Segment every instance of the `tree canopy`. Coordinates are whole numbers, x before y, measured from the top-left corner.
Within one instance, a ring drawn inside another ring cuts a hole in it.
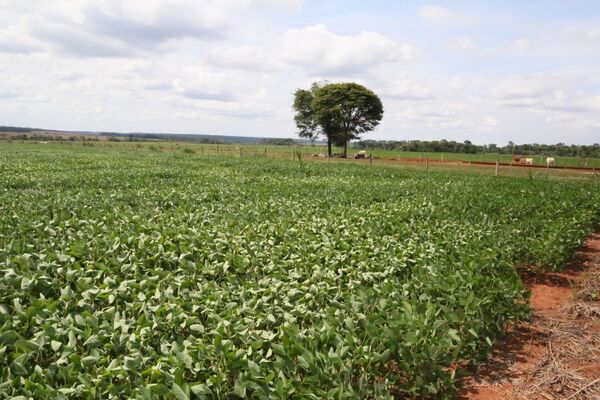
[[[296,113],[294,118],[299,131],[299,137],[314,139],[320,135],[326,136],[328,146],[328,156],[331,156],[331,145],[335,144],[344,148],[344,157],[347,153],[347,145],[350,140],[360,139],[361,134],[375,129],[383,117],[383,106],[379,97],[372,91],[361,85],[354,83],[329,83],[325,84],[313,83],[310,90],[299,89],[295,92],[293,107]]]

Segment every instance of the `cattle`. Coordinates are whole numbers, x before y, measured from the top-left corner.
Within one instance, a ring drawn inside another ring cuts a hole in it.
[[[534,159],[532,158],[522,158],[521,161],[526,165],[533,165],[533,163]]]
[[[354,156],[355,159],[363,159],[367,158],[367,155],[365,150],[361,150],[356,154]]]
[[[556,165],[555,164],[555,158],[551,157],[547,157],[546,160],[547,167],[552,166]]]

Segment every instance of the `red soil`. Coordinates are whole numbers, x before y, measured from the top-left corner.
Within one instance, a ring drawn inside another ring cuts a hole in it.
[[[540,322],[543,317],[559,320],[566,318],[564,309],[576,301],[576,288],[590,270],[600,271],[600,232],[591,236],[577,253],[572,263],[562,272],[550,273],[539,276],[527,276],[523,278],[531,293],[532,318],[530,322],[511,328],[508,334],[494,346],[491,359],[480,367],[475,376],[467,378],[460,398],[471,400],[516,400],[521,398],[515,393],[515,382],[528,376],[532,369],[544,355],[547,350],[544,328]],[[600,362],[597,363],[585,363],[576,366],[581,371],[587,370],[591,377],[600,376]],[[600,321],[578,320],[584,330],[600,331]]]

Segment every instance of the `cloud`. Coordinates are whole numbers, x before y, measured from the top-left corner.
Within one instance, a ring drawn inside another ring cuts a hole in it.
[[[172,89],[172,86],[173,87],[171,83],[160,80],[156,79],[158,80],[151,80],[145,81],[145,82],[142,86],[144,89],[149,90],[153,90],[162,91]]]
[[[570,25],[563,26],[559,31],[559,39],[564,43],[571,43],[579,45],[583,44],[588,45],[600,45],[600,28],[597,26],[588,26],[580,24],[574,25],[568,24]]]
[[[415,57],[416,50],[406,44],[400,44],[378,33],[363,31],[354,35],[339,35],[329,30],[325,25],[320,24],[285,31],[277,44],[271,48],[255,45],[245,45],[229,47],[220,46],[214,48],[204,57],[204,61],[214,66],[225,68],[261,72],[271,72],[281,70],[287,67],[297,68],[316,76],[320,75],[329,76],[352,75],[358,72],[366,72],[371,68],[379,65],[388,64],[409,60]]]
[[[499,79],[492,88],[492,95],[498,98],[510,100],[511,99],[518,99],[522,100],[533,99],[553,94],[558,91],[564,90],[569,84],[567,79],[559,75],[539,74],[533,75],[517,75],[506,77]]]
[[[0,89],[0,99],[11,99],[19,97],[21,94],[18,92],[12,90],[8,90]]]
[[[418,80],[408,76],[404,76],[388,82],[384,82],[380,83],[382,87],[381,91],[383,96],[394,99],[401,100],[428,100],[436,98],[436,85],[430,81],[426,80]]]
[[[152,49],[166,41],[187,38],[192,38],[209,40],[223,37],[229,27],[227,18],[221,9],[210,5],[211,3],[176,0],[167,3],[155,1],[140,1],[96,3],[87,7],[83,10],[84,19],[83,23],[93,31],[104,36],[116,39],[133,47]]]
[[[331,32],[325,25],[320,24],[298,29],[289,29],[282,35],[282,56],[284,60],[293,65],[302,67],[311,73],[320,74],[329,74],[350,73],[364,70],[377,65],[409,60],[415,57],[415,50],[407,44],[400,44],[378,33],[363,31],[356,35],[341,35]]]
[[[6,29],[0,32],[0,52],[11,53],[18,53],[27,54],[39,51],[42,49],[39,43],[20,32],[15,29]]]
[[[210,0],[201,1],[183,0],[162,1],[158,0],[133,0],[123,1],[111,0],[96,2],[83,0],[74,2],[56,0],[50,4],[39,3],[35,14],[15,6],[13,13],[14,26],[19,25],[19,32],[24,35],[32,35],[38,43],[47,43],[64,53],[82,57],[136,57],[143,53],[169,51],[177,43],[185,39],[192,39],[200,41],[210,41],[222,39],[227,35],[232,25],[228,8],[216,1]],[[31,51],[31,45],[11,46],[12,51]],[[0,33],[0,49],[7,47]]]
[[[81,72],[75,71],[70,68],[66,68],[68,69],[61,70],[56,73],[56,75],[60,80],[67,81],[75,81],[83,78],[84,76]]]
[[[520,75],[503,78],[496,83],[491,89],[492,97],[498,99],[498,105],[524,110],[530,113],[542,115],[547,123],[558,124],[562,121],[569,121],[574,125],[588,128],[597,127],[600,120],[598,116],[600,112],[600,96],[595,94],[586,94],[577,89],[580,84],[573,80],[558,75],[539,74],[535,75]]]
[[[275,8],[289,9],[298,12],[302,10],[304,4],[304,0],[222,0],[222,2],[228,4],[232,8],[237,8],[242,7],[252,9]]]
[[[133,56],[137,53],[120,41],[95,35],[68,25],[48,24],[37,26],[33,28],[33,34],[37,37],[51,44],[62,52],[83,57],[129,57]]]
[[[461,52],[466,53],[474,51],[476,47],[471,38],[464,36],[459,36],[457,37],[452,37],[446,41],[446,48],[452,51]]]
[[[197,100],[207,100],[223,102],[229,102],[234,101],[241,87],[241,81],[239,76],[229,73],[217,73],[211,72],[200,66],[188,66],[182,70],[181,78],[174,79],[173,86],[175,92],[187,98]]]
[[[219,67],[253,71],[270,72],[280,69],[285,65],[276,57],[275,52],[261,46],[243,45],[229,48],[221,47],[213,48],[204,59],[204,60],[212,65]]]
[[[526,53],[530,51],[533,47],[530,41],[526,39],[522,38],[519,38],[513,43],[512,48],[515,51],[519,53]]]
[[[419,9],[419,14],[421,18],[434,22],[443,23],[458,23],[465,22],[466,18],[451,11],[443,7],[439,6],[427,6]]]
[[[482,126],[487,129],[490,129],[498,127],[499,123],[498,119],[496,117],[492,116],[488,116],[482,119]]]

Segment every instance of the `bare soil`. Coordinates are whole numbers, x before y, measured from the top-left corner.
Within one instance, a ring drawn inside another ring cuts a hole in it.
[[[530,320],[511,327],[507,335],[495,345],[491,359],[479,367],[475,376],[467,378],[459,398],[466,400],[500,399],[505,400],[537,399],[546,400],[571,400],[600,399],[600,298],[600,231],[588,238],[564,271],[544,274],[529,274],[522,277],[531,292],[532,316]]]

